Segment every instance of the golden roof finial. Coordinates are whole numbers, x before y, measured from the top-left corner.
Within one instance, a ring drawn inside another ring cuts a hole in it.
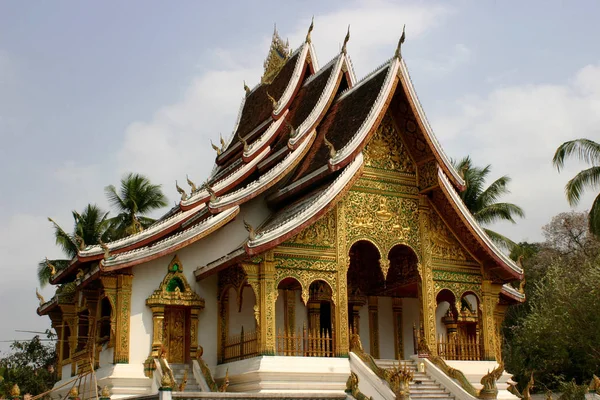
[[[50,272],[51,277],[53,277],[57,272],[55,266],[49,262],[48,258],[46,256],[45,261],[46,265]]]
[[[197,188],[194,182],[190,180],[188,175],[186,173],[186,178],[187,182],[191,189],[191,193],[193,193],[197,191]]]
[[[329,148],[330,154],[330,158],[334,158],[336,156],[337,152],[335,149],[334,145],[327,139],[325,135],[323,136],[324,140],[324,144]]]
[[[40,306],[44,304],[45,303],[45,299],[43,297],[39,292],[37,286],[36,289],[36,295],[39,301],[39,304]]]
[[[311,44],[311,34],[314,28],[314,17],[313,15],[311,22],[311,23],[308,30],[305,41],[307,44]]]
[[[249,240],[254,240],[256,237],[256,232],[252,226],[244,219],[243,221],[245,229],[249,232]]]
[[[224,152],[226,148],[226,144],[223,138],[221,133],[219,133],[220,137],[221,151],[222,152]]]
[[[399,59],[401,59],[401,47],[402,45],[405,41],[406,36],[405,33],[405,26],[404,24],[402,34],[399,40],[395,54],[395,57]]]
[[[250,94],[251,90],[247,85],[245,81],[244,79],[244,89],[247,97]]]
[[[107,260],[111,257],[110,252],[110,250],[106,244],[101,240],[99,240],[99,244],[100,246],[104,251],[104,259]]]
[[[218,198],[215,191],[210,187],[208,179],[204,184],[203,186],[210,196],[210,201],[213,202],[217,202],[218,200]]]
[[[176,188],[177,192],[181,194],[181,201],[185,201],[187,198],[188,197],[186,193],[178,184],[177,179],[176,182]],[[211,143],[212,145],[212,142]]]
[[[264,73],[260,83],[266,84],[270,84],[287,61],[290,55],[289,44],[286,40],[285,44],[278,33],[275,25],[271,43],[268,55],[264,63]]]
[[[291,123],[287,121],[287,119],[284,120],[284,121],[289,128],[289,134],[290,138],[294,138],[297,134],[297,130],[293,127]]]
[[[76,275],[76,280],[81,281],[83,278],[85,274],[83,270],[81,268],[79,269],[78,270],[78,271]]]
[[[212,142],[212,139],[210,142],[213,149],[217,152],[217,156],[221,155],[221,149]]]
[[[278,103],[273,96],[270,95],[268,91],[267,90],[266,94],[269,100],[271,101],[273,109],[275,110],[277,107]]]
[[[247,142],[238,132],[238,138],[241,143],[242,143],[243,147],[243,151],[246,152],[247,152],[249,147]]]
[[[347,33],[345,37],[341,51],[341,53],[346,54],[347,52],[347,44],[350,38],[350,25],[348,25],[348,28]]]

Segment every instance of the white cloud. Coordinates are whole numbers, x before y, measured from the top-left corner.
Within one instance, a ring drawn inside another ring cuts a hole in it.
[[[459,100],[446,116],[435,118],[434,125],[449,154],[462,155],[470,154],[478,165],[491,164],[495,178],[508,173],[513,180],[510,186],[512,193],[506,200],[522,205],[528,217],[516,226],[501,224],[498,229],[518,240],[526,239],[535,240],[541,239],[540,227],[548,222],[552,216],[569,208],[564,196],[564,185],[571,177],[585,166],[574,161],[569,163],[566,169],[559,174],[552,166],[551,159],[557,147],[566,140],[584,137],[596,140],[600,137],[600,65],[588,65],[577,72],[571,80],[562,84],[549,84],[514,86],[496,89],[484,97],[470,96]],[[584,210],[591,206],[592,194],[588,194],[582,201],[580,209]]]

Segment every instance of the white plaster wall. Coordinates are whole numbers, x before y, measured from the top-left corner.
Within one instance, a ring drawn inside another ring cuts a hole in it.
[[[295,300],[295,323],[296,333],[300,332],[305,325],[308,329],[308,319],[307,310],[305,306],[302,301],[301,294],[301,290],[294,290]],[[278,297],[277,297],[275,310],[276,329],[278,335],[280,331],[285,329],[284,316],[284,290],[278,290]]]
[[[308,315],[306,307],[302,301],[301,295],[301,291],[298,290],[294,292],[295,294],[295,321],[296,331],[298,331],[305,326],[308,328]]]
[[[285,328],[284,313],[284,290],[278,289],[278,295],[276,301],[275,308],[275,312],[276,332],[277,334]]]
[[[394,325],[393,320],[392,297],[378,297],[378,324],[380,341],[379,342],[379,357],[382,359],[395,359],[394,341]]]
[[[366,304],[360,308],[359,313],[360,323],[359,325],[360,337],[363,348],[367,353],[370,353],[370,339],[371,331],[369,323],[369,318],[368,307]]]
[[[415,298],[402,298],[403,310],[403,329],[404,351],[404,358],[408,359],[410,355],[414,355],[413,332],[413,323],[418,328],[420,324],[419,308],[420,310],[419,300]]]
[[[469,294],[463,297],[470,305],[471,309],[477,312],[478,309],[477,304],[478,304],[476,295],[470,294]]]
[[[442,323],[442,319],[450,307],[450,303],[443,301],[437,305],[436,312],[436,339],[441,336],[446,337],[447,332],[446,330],[446,326]]]
[[[65,381],[70,379],[71,377],[71,363],[67,364],[62,367],[61,375],[62,377],[61,381]]]
[[[99,357],[99,364],[100,368],[111,365],[113,363],[114,357],[114,347],[108,348],[107,344],[105,344],[100,352]]]

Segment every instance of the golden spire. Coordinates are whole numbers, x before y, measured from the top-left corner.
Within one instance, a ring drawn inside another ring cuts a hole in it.
[[[218,157],[221,153],[221,149],[212,142],[212,139],[210,142],[213,149],[217,152],[217,155]]]
[[[12,397],[16,397],[20,396],[21,391],[20,390],[19,386],[16,384],[14,384],[10,391],[10,396]]]
[[[45,261],[46,265],[50,271],[51,278],[52,277],[57,273],[55,266],[49,262],[49,261],[46,256]]]
[[[193,193],[197,191],[197,188],[194,182],[190,180],[188,175],[186,173],[186,179],[188,184],[191,188],[191,193]]]
[[[330,158],[334,158],[336,156],[337,152],[335,149],[334,145],[327,139],[325,135],[324,136],[324,144],[329,148],[330,154]]]
[[[243,221],[245,229],[249,232],[249,240],[254,240],[256,237],[256,232],[252,226],[244,219]]]
[[[311,44],[311,34],[314,28],[314,17],[313,15],[311,22],[311,23],[308,30],[305,41],[307,44]]]
[[[264,73],[260,83],[266,84],[270,84],[275,77],[288,60],[290,53],[289,48],[289,44],[286,40],[285,44],[279,35],[275,26],[269,51],[269,53],[264,63]]]
[[[348,25],[348,28],[347,33],[345,37],[341,51],[341,53],[346,54],[347,52],[347,44],[350,38],[350,25]]]
[[[269,100],[271,101],[273,109],[274,110],[276,109],[278,104],[277,100],[275,100],[275,98],[270,95],[268,91],[267,90],[266,94]]]
[[[39,292],[36,286],[36,297],[37,297],[39,301],[39,305],[41,306],[45,303],[45,299],[43,297]]]
[[[186,193],[178,184],[177,179],[176,182],[176,188],[177,192],[181,194],[181,201],[185,201],[187,198],[188,197]],[[212,142],[211,143],[212,145]]]
[[[404,24],[402,34],[399,40],[395,54],[395,57],[399,59],[401,59],[401,47],[402,45],[405,41],[406,36],[405,33],[405,26]]]
[[[244,79],[244,89],[247,97],[250,94],[251,90],[247,85],[245,81]]]

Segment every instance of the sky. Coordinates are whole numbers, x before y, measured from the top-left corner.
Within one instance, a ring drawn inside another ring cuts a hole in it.
[[[522,206],[527,216],[516,224],[502,223],[492,227],[516,241],[542,241],[541,228],[557,213],[570,210],[564,196],[564,183],[585,166],[572,161],[560,175],[551,165],[552,154],[563,141],[583,137],[600,140],[600,23],[600,2],[592,1],[359,1],[300,1],[204,2],[185,0],[174,2],[147,0],[88,2],[59,0],[52,2],[7,0],[0,2],[0,269],[0,352],[8,350],[8,340],[32,337],[14,330],[43,330],[50,326],[48,318],[36,317],[36,264],[45,257],[60,257],[47,216],[69,229],[72,224],[71,210],[81,210],[89,202],[109,210],[103,189],[129,171],[143,173],[162,186],[172,205],[178,199],[174,180],[184,181],[186,174],[199,183],[210,173],[215,155],[209,143],[231,135],[246,82],[252,87],[259,82],[274,25],[295,49],[302,43],[312,16],[316,19],[312,38],[321,66],[336,55],[350,24],[348,51],[359,79],[393,56],[404,23],[407,38],[402,51],[423,107],[447,155],[456,159],[470,154],[476,165],[492,165],[491,180],[509,174],[511,194],[503,199]],[[578,209],[590,208],[593,195],[587,194]],[[53,288],[47,287],[41,291],[47,299],[52,296]]]

